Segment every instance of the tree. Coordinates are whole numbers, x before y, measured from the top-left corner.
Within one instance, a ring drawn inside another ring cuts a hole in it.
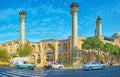
[[[29,43],[25,43],[24,45],[19,47],[17,50],[17,54],[21,57],[29,56],[32,52],[32,49]]]
[[[0,58],[3,62],[3,60],[8,60],[10,57],[7,52],[7,50],[0,47]]]
[[[98,62],[99,60],[99,51],[102,50],[103,50],[104,44],[100,39],[93,37],[89,37],[89,39],[88,37],[82,45],[83,48],[88,50],[92,49],[93,50],[97,50],[98,52]],[[88,58],[90,58],[90,52],[88,55]]]
[[[114,46],[114,48],[113,55],[117,56],[117,60],[119,63],[120,59],[120,48],[118,46]]]
[[[17,53],[14,53],[9,55],[13,58],[17,57]]]
[[[114,49],[115,49],[113,44],[109,43],[105,43],[104,48],[104,52],[111,54],[113,54]]]
[[[112,45],[114,44],[109,43],[105,43],[104,48],[104,52],[110,54],[112,59],[113,59],[113,55],[119,55],[119,47]]]
[[[62,62],[62,64],[66,63],[67,59],[67,56],[63,56],[65,57],[60,57],[60,62]]]
[[[72,52],[72,56],[73,58],[77,57],[77,53],[78,54],[77,50],[73,50]]]
[[[113,55],[119,55],[119,48],[117,46],[113,46],[113,52],[112,50]]]
[[[118,56],[118,63],[120,60],[120,48],[117,49],[119,49]]]
[[[63,64],[67,63],[67,55],[66,54],[62,54],[59,58],[59,61]]]
[[[104,43],[99,39],[94,37],[90,37],[86,39],[82,46],[83,48],[88,50],[93,49],[98,50],[102,50],[103,46],[104,48]]]

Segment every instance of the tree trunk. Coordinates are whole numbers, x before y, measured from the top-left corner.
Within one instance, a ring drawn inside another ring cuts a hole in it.
[[[118,62],[120,62],[120,53],[118,56]]]

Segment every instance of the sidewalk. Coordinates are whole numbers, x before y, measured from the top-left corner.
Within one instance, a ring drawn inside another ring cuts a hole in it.
[[[116,63],[118,64],[113,64],[113,66],[120,66],[120,64]]]

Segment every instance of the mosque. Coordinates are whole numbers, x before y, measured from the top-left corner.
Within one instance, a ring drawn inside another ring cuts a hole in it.
[[[26,28],[25,30],[26,24],[26,12],[24,11],[22,11],[18,14],[20,14],[20,25],[21,27],[20,32],[21,30],[20,36],[20,40],[15,40],[1,44],[0,43],[0,47],[1,47],[5,48],[8,52],[8,53],[12,54],[16,52],[17,48],[21,45],[20,44],[24,45],[26,42],[30,43],[30,45],[32,48],[32,53],[29,57],[29,61],[32,63],[35,63],[36,65],[43,66],[43,64],[46,60],[50,60],[56,62],[61,59],[64,64],[76,64],[76,60],[78,60],[79,65],[80,64],[84,63],[88,61],[88,56],[89,52],[81,47],[87,37],[78,36],[78,19],[77,21],[78,10],[79,4],[75,3],[70,4],[72,19],[72,37],[71,35],[68,39],[62,40],[53,39],[49,40],[43,40],[39,42],[31,42],[26,39]],[[102,33],[102,20],[100,16],[99,15],[96,21],[95,37],[99,38],[99,39],[105,43],[107,42],[111,43],[120,47],[120,34],[119,32],[114,34],[113,36],[109,37],[103,36]],[[95,60],[96,60],[98,55],[97,51],[91,53],[90,61]],[[72,51],[73,49],[77,49],[78,53],[78,58],[76,59],[72,57]],[[103,52],[100,52],[100,59],[104,62],[106,62],[105,59],[106,56],[108,55]],[[40,60],[40,62],[37,61]]]

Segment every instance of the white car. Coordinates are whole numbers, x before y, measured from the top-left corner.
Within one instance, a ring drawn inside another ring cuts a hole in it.
[[[91,62],[88,64],[84,64],[82,67],[82,69],[87,70],[99,69],[103,69],[107,66],[104,64],[102,64],[98,62]]]
[[[50,66],[52,66],[52,69],[63,69],[64,67],[64,65],[56,63],[54,63]]]

